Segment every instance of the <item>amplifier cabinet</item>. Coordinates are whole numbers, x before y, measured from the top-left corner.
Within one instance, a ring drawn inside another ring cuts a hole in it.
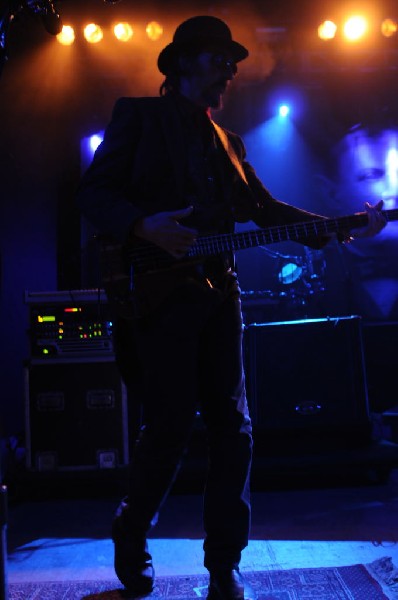
[[[128,443],[127,398],[126,390],[113,359],[102,358],[92,361],[83,359],[73,362],[63,359],[59,361],[36,361],[25,367],[25,381],[26,397],[25,402],[27,461],[27,468],[36,471],[100,469],[116,468],[128,463]]]
[[[370,416],[368,406],[366,378],[363,353],[361,319],[356,316],[334,318],[313,319],[249,325],[245,330],[244,338],[248,399],[254,426],[278,437],[297,435],[321,438],[326,434],[352,437],[370,434]]]
[[[398,394],[396,381],[398,370],[398,355],[397,351],[398,339],[398,322],[394,321],[387,322],[368,322],[364,324],[363,333],[365,356],[365,361],[367,373],[368,389],[370,411],[377,413],[382,413],[387,410],[388,411],[398,405]]]

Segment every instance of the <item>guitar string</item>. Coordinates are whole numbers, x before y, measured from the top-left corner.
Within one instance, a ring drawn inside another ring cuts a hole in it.
[[[296,240],[303,237],[335,232],[346,228],[348,230],[355,226],[366,224],[367,216],[366,212],[340,217],[333,219],[323,219],[271,227],[271,228],[204,236],[200,236],[195,244],[181,260],[191,259],[214,255],[224,252],[254,247],[263,244],[269,244],[289,240]],[[175,258],[155,245],[149,245],[126,249],[130,260],[138,267],[158,267],[170,265],[181,259]],[[398,220],[398,209],[386,211],[382,211],[387,220]]]

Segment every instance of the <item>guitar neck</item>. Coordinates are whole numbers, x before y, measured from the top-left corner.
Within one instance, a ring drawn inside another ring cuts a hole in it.
[[[286,241],[296,241],[308,237],[315,237],[354,229],[366,225],[368,217],[365,212],[352,215],[327,219],[320,219],[279,226],[236,233],[214,235],[199,237],[196,243],[186,256],[190,258],[216,255],[222,252],[235,251]],[[398,209],[382,211],[387,221],[398,220]]]
[[[187,254],[180,260],[175,259],[157,246],[150,244],[127,249],[128,262],[138,272],[155,271],[180,266],[194,262],[201,262],[206,257],[216,256],[226,252],[233,252],[246,249],[286,241],[295,241],[304,240],[308,237],[315,237],[340,232],[348,232],[353,229],[366,225],[368,217],[366,213],[359,213],[336,218],[319,219],[285,225],[234,233],[230,233],[200,236]],[[388,222],[398,220],[398,209],[381,211]]]

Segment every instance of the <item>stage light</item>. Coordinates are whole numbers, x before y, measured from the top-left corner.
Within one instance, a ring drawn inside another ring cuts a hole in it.
[[[398,27],[397,23],[394,19],[386,18],[388,19],[384,19],[381,25],[381,32],[383,36],[388,37],[386,38],[391,37],[397,33]]]
[[[288,105],[284,104],[283,104],[279,106],[279,111],[278,109],[279,116],[283,117],[283,118],[287,117],[290,112],[290,108]]]
[[[345,22],[343,30],[345,38],[349,41],[355,42],[364,37],[368,29],[368,24],[365,18],[361,16],[352,16]]]
[[[337,30],[337,26],[334,22],[329,20],[326,20],[318,26],[318,37],[323,40],[329,40],[334,38],[336,34]]]
[[[95,134],[89,137],[89,145],[90,151],[94,154],[96,150],[102,141],[103,139],[103,133],[98,133],[100,134]]]
[[[163,28],[158,22],[154,21],[153,21],[149,23],[148,24],[146,28],[147,37],[153,41],[159,40],[158,39],[162,36],[163,32]]]
[[[56,36],[58,42],[63,45],[67,46],[73,44],[75,40],[75,33],[73,27],[69,25],[63,25],[61,32]]]
[[[87,42],[94,44],[99,43],[103,38],[103,32],[100,26],[94,23],[89,23],[84,29],[84,36]]]
[[[134,33],[132,28],[130,24],[126,22],[121,22],[117,24],[116,24],[113,29],[115,37],[120,41],[125,42],[129,41],[133,36]]]

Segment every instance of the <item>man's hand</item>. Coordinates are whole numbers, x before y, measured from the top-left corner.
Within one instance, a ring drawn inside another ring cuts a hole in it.
[[[365,205],[365,209],[368,215],[368,222],[366,226],[361,228],[355,229],[350,232],[353,238],[356,239],[369,237],[373,237],[377,234],[386,226],[387,222],[381,211],[383,206],[383,202],[381,199],[377,204],[373,206],[366,202]]]
[[[168,252],[175,258],[182,258],[189,250],[191,246],[195,243],[198,233],[196,230],[185,227],[180,224],[180,220],[188,217],[194,211],[192,206],[182,210],[167,212],[162,212],[140,219],[136,224],[134,228],[134,234],[139,237],[155,244]]]

